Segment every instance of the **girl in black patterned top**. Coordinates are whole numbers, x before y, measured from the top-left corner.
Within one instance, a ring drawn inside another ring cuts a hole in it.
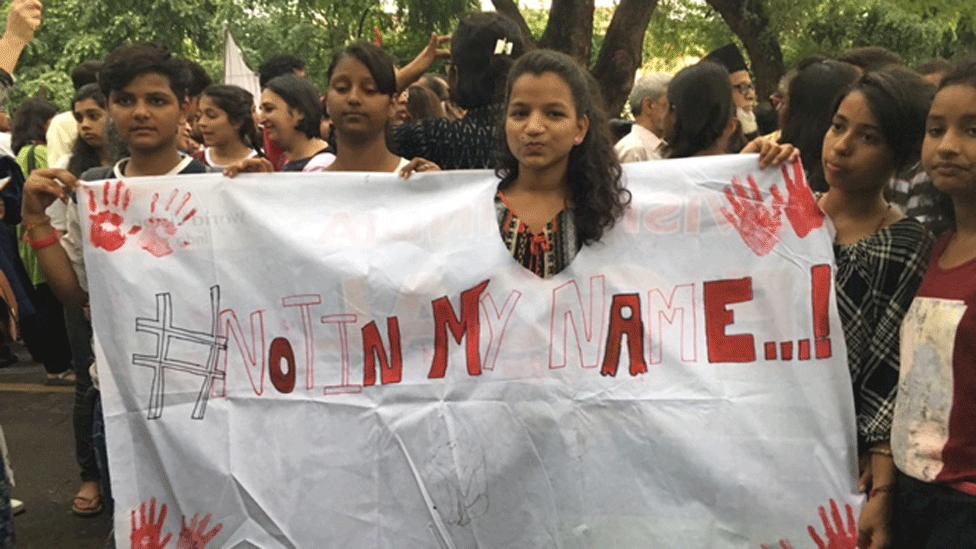
[[[887,546],[890,539],[890,519],[894,470],[889,441],[898,379],[900,325],[922,280],[932,245],[932,237],[920,223],[904,215],[885,200],[884,188],[895,172],[917,161],[932,91],[920,77],[907,70],[893,67],[864,75],[838,102],[823,142],[822,157],[823,171],[830,190],[820,198],[820,204],[836,227],[837,299],[844,331],[853,386],[859,446],[863,474],[860,488],[870,494],[859,519],[860,534],[865,546]]]
[[[496,204],[502,239],[517,261],[538,276],[548,278],[563,270],[571,262],[582,245],[596,241],[619,219],[630,199],[630,193],[622,187],[620,166],[612,147],[595,82],[568,55],[548,50],[536,50],[521,57],[512,68],[506,87],[505,118],[499,132],[499,166],[495,171],[501,179]]]

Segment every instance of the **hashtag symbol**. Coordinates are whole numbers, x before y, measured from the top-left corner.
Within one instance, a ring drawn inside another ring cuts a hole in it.
[[[154,335],[157,341],[154,355],[133,354],[132,361],[133,365],[154,369],[149,401],[148,419],[152,420],[161,418],[164,405],[165,381],[165,369],[198,376],[203,378],[191,417],[197,420],[203,419],[207,403],[215,380],[224,380],[225,372],[217,368],[219,354],[227,349],[227,338],[217,334],[220,299],[220,286],[212,286],[210,290],[211,312],[212,321],[209,332],[196,331],[174,326],[171,293],[156,294],[156,318],[137,317],[136,322],[136,331]],[[172,340],[188,342],[207,348],[208,355],[205,363],[198,363],[171,357],[170,353]]]

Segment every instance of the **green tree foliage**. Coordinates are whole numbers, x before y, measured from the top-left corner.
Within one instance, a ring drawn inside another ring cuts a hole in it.
[[[18,86],[10,101],[15,105],[25,98],[41,93],[66,109],[73,93],[69,73],[81,61],[101,58],[120,44],[137,41],[154,41],[164,44],[178,54],[201,63],[217,81],[222,75],[224,28],[228,24],[251,66],[256,67],[273,54],[290,53],[306,58],[311,78],[320,86],[324,85],[325,72],[333,52],[353,40],[374,40],[374,27],[380,29],[386,49],[401,62],[407,62],[426,45],[431,32],[450,33],[460,15],[478,7],[477,0],[398,0],[381,4],[375,0],[60,0],[45,2],[44,22],[34,41],[28,48],[18,70]]]

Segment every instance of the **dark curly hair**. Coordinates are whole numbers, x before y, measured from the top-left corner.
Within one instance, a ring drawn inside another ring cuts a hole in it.
[[[227,114],[228,119],[231,124],[240,124],[238,131],[241,142],[248,147],[256,151],[259,155],[263,155],[262,146],[263,139],[261,133],[256,127],[253,115],[254,99],[252,94],[239,86],[233,85],[214,84],[209,86],[203,91],[202,96],[208,97],[222,110]]]
[[[623,186],[621,166],[613,149],[613,142],[608,131],[608,120],[603,108],[598,86],[594,79],[569,56],[552,50],[536,50],[519,57],[508,76],[505,95],[503,117],[498,126],[498,139],[495,174],[501,179],[499,188],[503,190],[509,187],[519,175],[519,165],[507,143],[505,121],[514,83],[524,74],[539,75],[551,73],[562,79],[571,90],[578,116],[589,118],[589,129],[582,142],[570,151],[566,177],[578,239],[584,244],[595,242],[622,216],[631,199],[631,193]]]

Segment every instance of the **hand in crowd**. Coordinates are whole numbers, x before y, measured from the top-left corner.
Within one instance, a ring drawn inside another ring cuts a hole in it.
[[[33,39],[36,31],[41,26],[43,8],[42,3],[38,0],[14,0],[11,6],[7,22],[5,37],[15,39],[24,44],[30,43]]]
[[[799,160],[801,151],[792,145],[788,144],[780,144],[768,139],[759,137],[753,140],[746,145],[740,152],[741,154],[758,153],[759,155],[760,168],[764,169],[771,166],[777,167],[787,162],[793,162]]]
[[[274,166],[270,161],[265,158],[257,157],[259,158],[249,158],[238,162],[226,168],[224,172],[225,176],[232,178],[241,173],[271,173],[275,172]]]
[[[437,164],[423,158],[417,157],[412,159],[409,163],[400,170],[399,175],[405,180],[409,179],[414,172],[436,172],[441,170]]]
[[[450,35],[439,35],[436,33],[432,33],[427,46],[418,55],[418,59],[425,63],[428,68],[436,61],[442,59],[450,59],[451,55],[450,49],[442,46],[448,43],[451,39]]]
[[[22,217],[24,225],[29,225],[49,221],[45,213],[46,209],[56,200],[66,201],[70,193],[74,191],[78,184],[77,178],[67,170],[61,169],[37,169],[31,173],[25,185],[22,204]]]

